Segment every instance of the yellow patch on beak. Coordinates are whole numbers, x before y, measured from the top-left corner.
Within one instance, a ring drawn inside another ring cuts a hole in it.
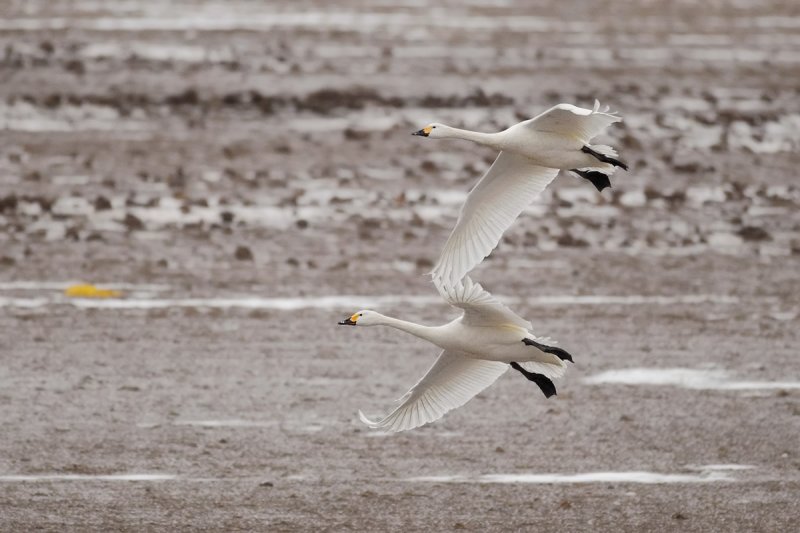
[[[432,129],[432,126],[428,126],[422,129],[426,136],[429,135]]]
[[[356,323],[359,317],[360,316],[356,313],[351,316],[349,320],[353,322],[354,323]]]

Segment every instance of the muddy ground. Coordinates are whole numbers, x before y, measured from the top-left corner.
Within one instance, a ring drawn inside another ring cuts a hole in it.
[[[793,2],[644,3],[508,2],[347,2],[108,2],[35,0],[0,4],[0,401],[0,527],[4,530],[281,530],[791,531],[800,512],[800,369],[797,364],[800,248],[800,39],[800,8]],[[570,176],[561,176],[516,224],[473,276],[573,354],[576,362],[549,401],[520,376],[508,374],[474,400],[430,426],[398,435],[379,435],[359,423],[355,412],[384,410],[422,375],[437,351],[396,331],[340,329],[335,323],[378,295],[379,311],[432,324],[453,316],[425,279],[470,187],[495,155],[467,143],[424,140],[408,134],[433,120],[492,132],[563,101],[590,106],[596,97],[626,118],[605,137],[632,166],[601,194]],[[598,373],[630,369],[684,369],[728,376],[722,385],[701,379],[660,385],[597,383]],[[121,287],[121,303],[83,302],[63,297],[62,288],[77,280]],[[529,474],[588,475],[584,482],[532,482]],[[633,483],[626,471],[677,476]],[[623,480],[609,481],[597,472],[622,472]]]

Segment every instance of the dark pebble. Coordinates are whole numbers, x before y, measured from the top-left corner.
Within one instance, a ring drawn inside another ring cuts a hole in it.
[[[252,261],[254,258],[252,251],[248,247],[244,246],[237,246],[234,255],[237,260],[246,261]]]
[[[132,214],[128,213],[124,218],[123,223],[129,231],[135,231],[144,229],[144,224],[139,218]]]
[[[94,203],[94,207],[96,211],[101,211],[111,209],[112,205],[109,199],[103,196],[97,196]]]

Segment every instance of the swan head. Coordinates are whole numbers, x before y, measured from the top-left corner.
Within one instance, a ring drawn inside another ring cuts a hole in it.
[[[413,135],[426,137],[433,138],[444,138],[449,136],[447,134],[450,129],[449,127],[443,124],[437,123],[432,123],[418,131],[411,134]]]
[[[383,316],[378,313],[370,310],[362,310],[337,323],[340,325],[361,326],[366,326],[377,325],[381,323],[380,318]]]

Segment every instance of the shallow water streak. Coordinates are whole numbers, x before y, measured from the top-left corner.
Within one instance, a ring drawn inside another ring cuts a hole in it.
[[[210,428],[225,427],[239,427],[243,428],[258,427],[271,427],[277,425],[277,422],[273,421],[254,421],[238,419],[224,419],[220,420],[193,420],[177,421],[173,423],[173,425],[182,426],[193,426]]]
[[[30,475],[0,475],[0,482],[17,482],[58,481],[164,481],[175,480],[178,476],[171,474],[137,474],[132,474],[93,475],[77,474],[52,474]]]
[[[651,484],[728,482],[737,480],[732,475],[719,471],[706,470],[697,474],[668,474],[643,471],[595,472],[579,474],[489,474],[473,476],[467,475],[457,475],[429,476],[410,478],[405,481],[414,482],[455,483],[492,483],[505,484],[514,483],[537,484],[575,484],[598,483],[628,483]]]
[[[661,368],[629,368],[631,369],[610,370],[584,379],[584,383],[593,384],[653,385],[658,386],[668,385],[691,389],[722,390],[792,389],[800,389],[800,381],[744,381],[731,378],[726,371],[719,369]]]

